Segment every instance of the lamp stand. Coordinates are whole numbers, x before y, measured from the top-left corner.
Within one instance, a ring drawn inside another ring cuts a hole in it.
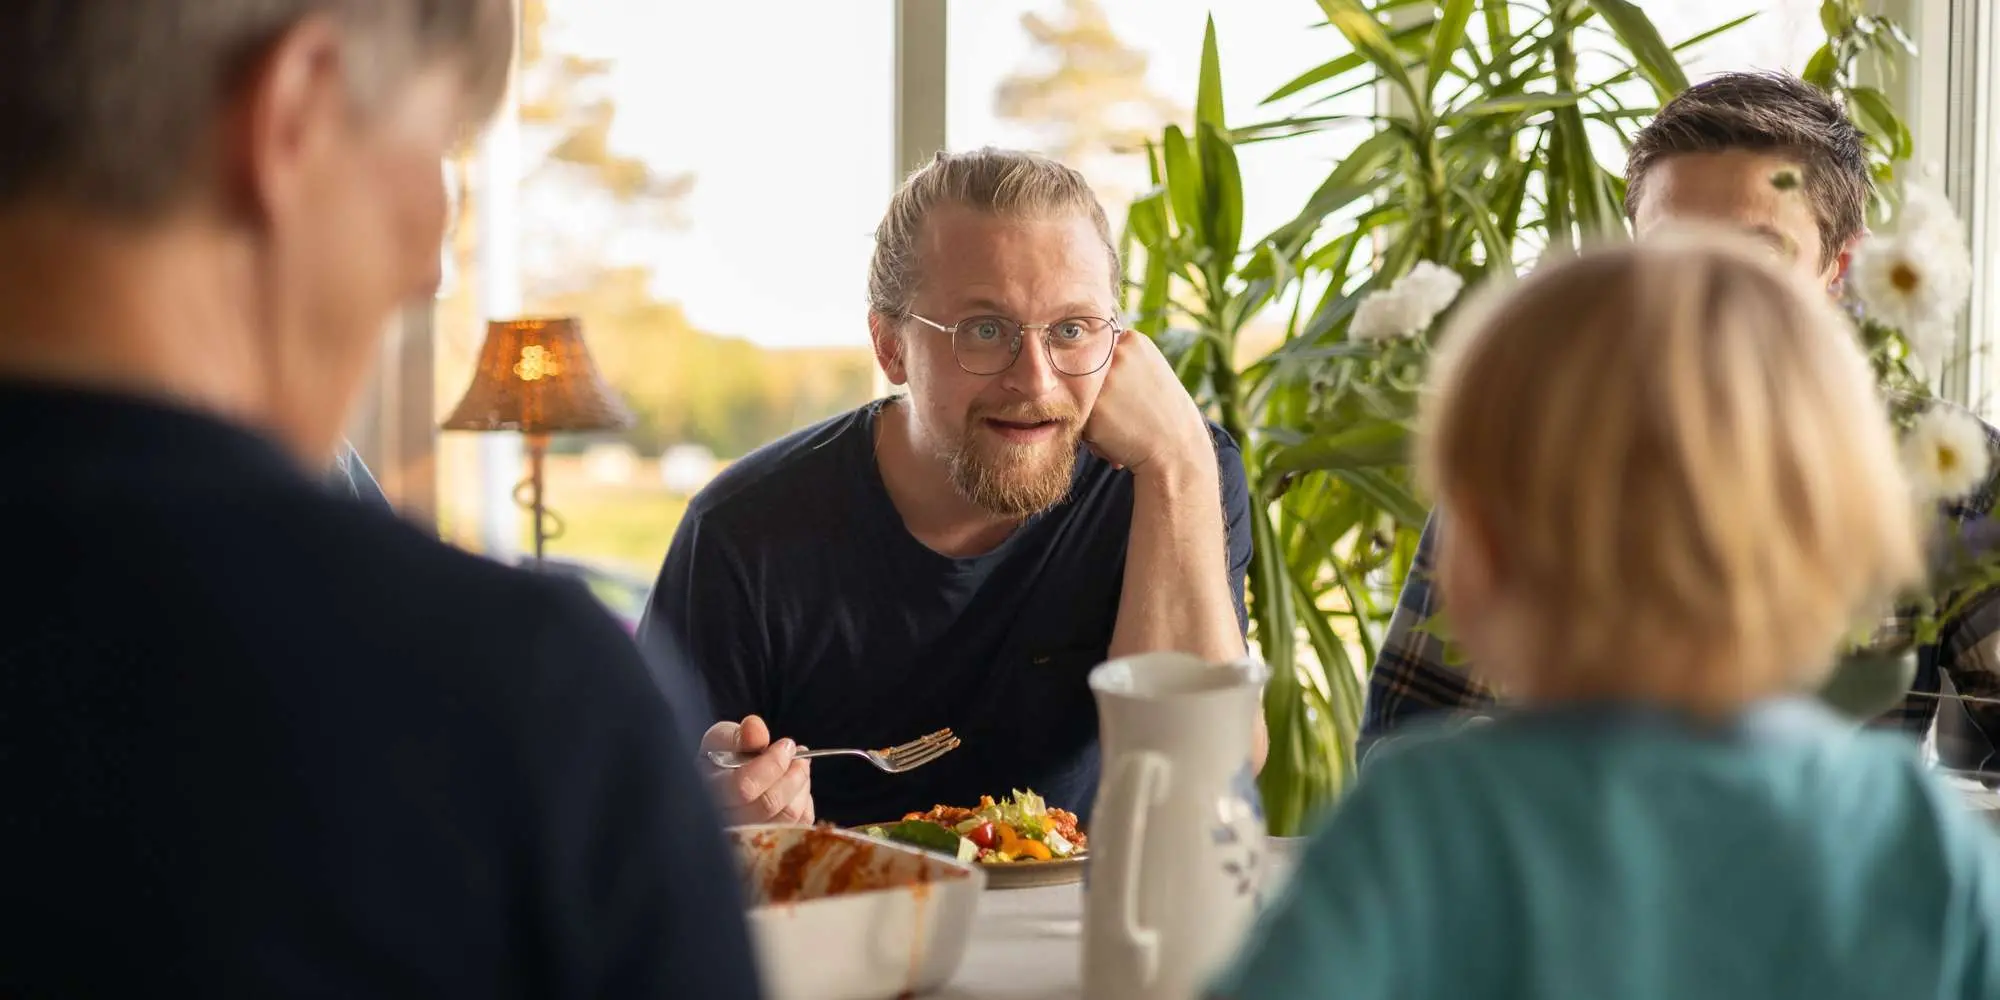
[[[546,543],[562,536],[565,522],[553,511],[548,509],[544,501],[545,477],[545,460],[549,439],[547,433],[530,433],[524,435],[529,459],[529,475],[516,486],[514,497],[517,503],[528,510],[533,520],[534,564],[538,570],[543,568]]]

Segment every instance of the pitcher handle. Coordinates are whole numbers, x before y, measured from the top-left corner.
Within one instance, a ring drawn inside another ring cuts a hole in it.
[[[1140,921],[1139,890],[1141,881],[1142,855],[1148,814],[1164,793],[1171,766],[1163,755],[1148,751],[1134,751],[1121,758],[1117,773],[1120,796],[1113,799],[1115,812],[1130,816],[1127,842],[1122,846],[1125,864],[1118,922],[1128,943],[1139,957],[1141,983],[1150,984],[1158,972],[1159,933],[1157,929],[1143,926]]]

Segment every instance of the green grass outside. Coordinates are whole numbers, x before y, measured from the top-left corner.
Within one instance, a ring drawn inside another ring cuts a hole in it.
[[[656,573],[687,505],[686,500],[662,490],[574,483],[558,493],[552,489],[545,501],[564,521],[564,533],[546,544],[548,556],[585,560],[651,580]],[[520,543],[523,553],[533,552],[532,518],[520,518]]]

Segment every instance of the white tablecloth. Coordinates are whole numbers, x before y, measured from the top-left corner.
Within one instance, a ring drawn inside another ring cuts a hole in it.
[[[1996,822],[2000,822],[2000,795],[1980,782],[1960,775],[1945,773],[1944,782],[1955,789],[1974,812]]]
[[[1081,980],[1083,895],[1080,883],[1059,886],[1003,890],[989,889],[982,894],[974,936],[955,977],[944,991],[927,995],[942,1000],[1081,1000]],[[1299,838],[1271,838],[1265,867],[1267,899],[1290,871],[1300,844]]]
[[[1082,895],[1080,883],[1028,889],[988,890],[982,894],[976,930],[956,976],[945,991],[930,995],[945,1000],[1078,1000],[1081,996],[1081,941]]]

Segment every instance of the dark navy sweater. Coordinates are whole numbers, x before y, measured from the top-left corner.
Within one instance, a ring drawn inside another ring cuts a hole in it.
[[[712,803],[695,770],[686,716],[707,717],[678,662],[644,663],[619,628],[580,588],[454,551],[375,507],[336,496],[261,437],[173,406],[0,383],[0,505],[9,596],[0,605],[0,883],[9,925],[0,934],[0,996],[459,997],[755,997],[757,990],[736,881]]]

